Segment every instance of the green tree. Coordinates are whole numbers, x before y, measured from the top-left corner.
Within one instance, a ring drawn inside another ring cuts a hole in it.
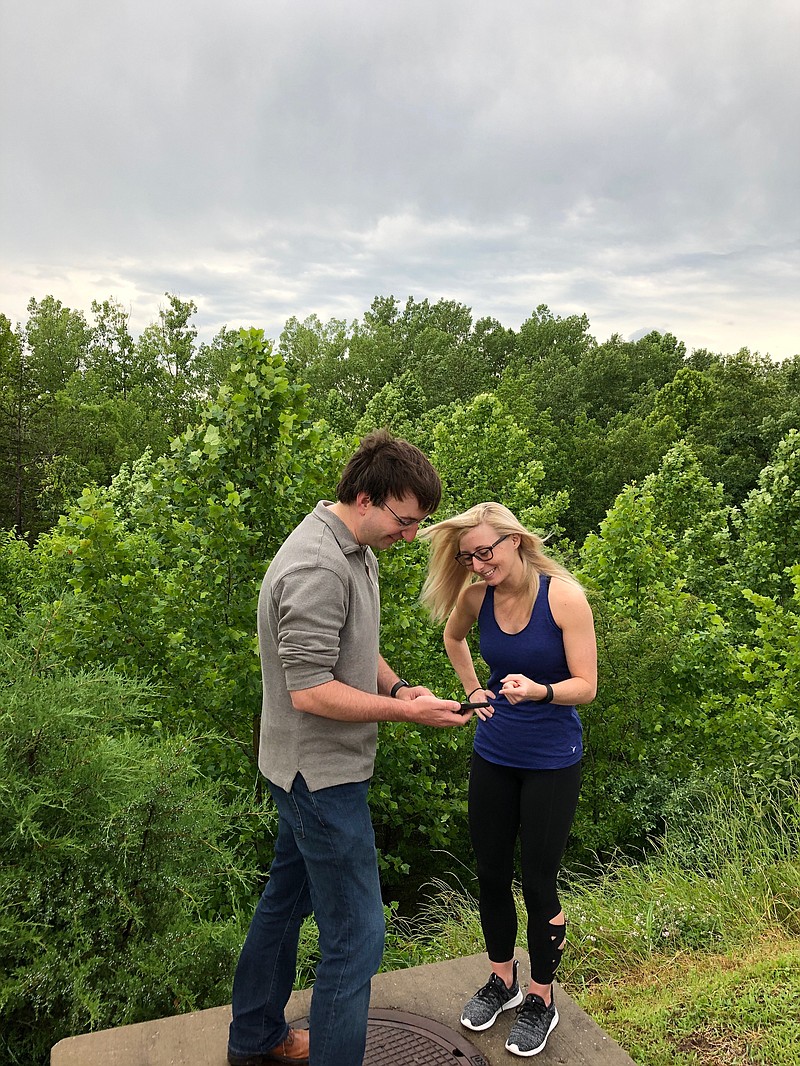
[[[780,393],[780,409],[770,411],[763,420],[761,429],[772,451],[791,428],[800,429],[800,353],[777,364],[776,372]]]
[[[159,407],[163,391],[149,369],[136,360],[124,310],[116,302],[93,303],[97,324],[88,328],[81,314],[64,308],[58,300],[48,297],[29,303],[30,318],[24,328],[12,333],[8,319],[0,321],[0,483],[0,519],[4,528],[14,527],[32,540],[52,524],[85,485],[107,484],[121,463],[135,457],[147,447],[158,454],[167,449],[169,438],[164,415]]]
[[[800,558],[800,431],[791,430],[779,445],[773,460],[761,471],[757,486],[743,503],[738,523],[739,538],[736,544],[736,570],[741,587],[749,588],[760,595],[774,598],[778,604],[787,607],[794,599],[793,567]]]
[[[0,640],[17,632],[28,605],[36,600],[37,576],[30,549],[26,542],[15,535],[12,530],[0,531]]]
[[[8,318],[0,314],[0,524],[4,529],[13,527],[22,533],[26,532],[26,505],[31,490],[28,478],[30,441],[29,416],[35,393],[25,372],[22,341],[19,332],[14,331]]]
[[[543,464],[536,457],[530,441],[501,402],[493,394],[481,394],[464,406],[458,406],[434,428],[434,444],[431,460],[441,475],[444,489],[442,513],[451,514],[487,500],[498,500],[511,508],[525,525],[546,532],[558,530],[558,519],[568,503],[568,496],[562,492],[544,498],[538,488],[544,477]]]
[[[628,486],[617,499],[596,534],[589,535],[583,547],[581,571],[592,593],[598,636],[600,686],[597,700],[582,711],[585,730],[585,772],[582,807],[575,831],[584,848],[605,853],[617,846],[642,845],[649,834],[659,831],[668,814],[680,814],[679,797],[696,778],[731,763],[724,744],[716,742],[707,696],[735,688],[734,651],[725,621],[716,606],[687,588],[687,569],[713,558],[719,538],[727,536],[726,512],[713,488],[698,475],[689,455],[679,449],[643,487]],[[703,501],[717,507],[699,538],[686,528],[686,516]],[[706,733],[709,741],[698,746],[698,733]]]
[[[376,428],[386,427],[394,434],[419,444],[420,421],[427,407],[425,396],[414,375],[406,370],[404,373],[386,383],[367,404],[363,414],[355,427],[355,433],[359,438]]]
[[[659,467],[660,460],[676,438],[674,423],[667,419],[657,422],[646,422],[631,411],[618,415],[606,427],[580,411],[569,426],[556,425],[549,410],[536,418],[535,435],[537,449],[544,456],[546,475],[542,489],[552,493],[564,488],[569,494],[570,503],[561,520],[567,536],[579,545],[587,534],[597,529],[611,503],[627,484],[639,482]]]
[[[12,333],[8,319],[0,319],[0,425],[2,431],[2,468],[4,505],[0,504],[5,527],[13,526],[22,535],[33,538],[43,529],[44,521],[38,500],[47,465],[58,454],[60,431],[56,398],[64,387],[78,375],[85,357],[89,334],[83,316],[66,308],[49,295],[40,302],[33,299],[28,303],[29,319],[24,328]]]
[[[579,364],[596,343],[588,333],[589,321],[585,315],[562,318],[553,314],[545,304],[540,306],[521,326],[498,388],[498,395],[512,412],[522,426],[532,425],[548,409],[557,424],[572,421],[578,410]]]
[[[351,334],[345,321],[333,319],[323,325],[317,315],[311,315],[301,323],[294,316],[288,320],[280,337],[278,351],[283,358],[290,378],[306,382],[310,387],[312,398],[320,398],[338,387],[340,379],[346,371],[346,362]]]
[[[175,729],[192,722],[231,739],[213,751],[217,771],[251,781],[254,735],[260,708],[260,679],[254,623],[259,583],[268,561],[290,529],[319,497],[331,491],[329,471],[341,463],[337,440],[305,421],[305,386],[289,383],[282,360],[274,355],[260,330],[240,333],[237,362],[215,401],[208,405],[199,424],[190,427],[174,442],[172,456],[141,462],[134,473],[125,471],[119,491],[87,490],[36,551],[43,565],[67,564],[67,592],[51,607],[46,625],[48,641],[73,667],[115,665],[131,675],[153,678],[164,695],[164,719]]]
[[[491,317],[483,317],[475,323],[472,338],[472,342],[482,373],[476,393],[496,388],[500,382],[506,367],[516,350],[517,339],[513,330],[503,327],[499,321]]]
[[[129,314],[114,298],[102,302],[92,301],[91,308],[96,320],[91,332],[86,361],[87,376],[93,379],[94,388],[105,398],[121,398],[126,401],[135,389],[146,383],[148,377],[142,374],[135,357],[135,344],[128,328]]]
[[[617,335],[612,336],[607,342],[587,350],[578,364],[579,373],[576,391],[577,408],[602,425],[607,425],[621,413],[628,412],[654,394],[663,385],[671,381],[684,364],[685,348],[673,335],[654,332],[635,342],[625,342]]]
[[[197,331],[191,319],[198,309],[193,301],[183,301],[174,294],[166,293],[167,305],[159,308],[158,321],[144,328],[137,345],[136,362],[144,367],[152,368],[153,384],[164,390],[161,406],[164,411],[168,425],[173,434],[178,434],[195,414],[198,401],[202,399],[204,382],[198,374],[196,341]]]
[[[143,718],[155,717],[147,702],[154,697],[140,685],[105,671],[69,675],[52,662],[40,673],[19,644],[0,641],[0,685],[4,694],[0,715],[0,846],[4,860],[0,869],[0,1003],[3,1015],[4,1063],[46,1066],[52,1045],[65,1036],[227,1003],[231,975],[243,933],[241,921],[230,916],[243,892],[226,839],[234,812],[222,804],[217,789],[196,770],[197,737],[145,736],[139,728]],[[214,913],[219,900],[227,903],[227,917]]]
[[[740,503],[755,485],[761,470],[768,461],[778,439],[790,428],[798,428],[797,424],[792,425],[792,415],[799,413],[796,398],[791,395],[790,376],[769,359],[743,349],[731,356],[700,359],[701,370],[693,361],[678,372],[672,382],[666,383],[655,397],[651,419],[673,418],[677,428],[676,438],[683,437],[692,447],[708,477],[723,482],[729,501]]]
[[[222,326],[209,344],[201,343],[196,362],[203,395],[213,396],[227,377],[231,366],[237,360],[239,331]]]
[[[643,480],[642,493],[652,498],[653,513],[664,545],[673,553],[674,571],[662,575],[666,581],[671,577],[695,597],[722,607],[726,605],[734,579],[731,561],[731,529],[735,513],[725,502],[723,486],[719,483],[713,485],[703,473],[700,463],[690,447],[680,441],[666,453],[657,471]]]
[[[516,370],[526,367],[532,369],[540,364],[544,366],[552,365],[553,359],[566,365],[577,366],[596,343],[589,333],[590,324],[587,315],[574,315],[564,318],[554,315],[546,305],[541,304],[522,325],[517,336],[513,364]]]
[[[737,648],[738,685],[709,695],[704,709],[706,720],[714,724],[717,744],[723,741],[730,757],[757,786],[772,789],[796,784],[800,770],[800,715],[796,696],[800,683],[800,564],[794,564],[788,571],[794,594],[784,603],[748,590],[743,593],[751,604],[755,617],[752,641]]]
[[[27,369],[40,394],[53,394],[66,386],[72,376],[85,366],[90,338],[90,331],[82,313],[65,308],[60,301],[49,295],[38,301],[32,297],[27,306],[28,318],[24,333],[25,342],[28,352],[26,361]]]
[[[440,300],[435,303],[410,297],[401,310],[395,297],[376,297],[362,319],[348,327],[344,321],[334,319],[325,325],[314,315],[302,322],[291,318],[281,336],[280,348],[291,374],[299,376],[311,386],[310,405],[313,414],[326,419],[339,433],[351,434],[382,388],[403,376],[404,383],[413,380],[425,399],[426,411],[459,400],[467,400],[497,383],[514,344],[514,335],[494,319],[484,318],[473,326],[471,309],[454,301]]]
[[[405,370],[414,376],[426,397],[428,409],[457,402],[467,402],[480,393],[495,388],[514,347],[514,332],[504,329],[495,319],[485,318],[473,324],[471,309],[454,301],[439,300],[434,304],[409,298],[396,327]]]
[[[216,402],[175,443],[172,457],[142,461],[125,468],[108,491],[87,490],[51,536],[43,538],[35,554],[40,565],[64,567],[68,589],[44,614],[45,643],[75,668],[113,664],[127,674],[152,680],[161,695],[160,718],[164,729],[204,728],[217,735],[203,746],[203,767],[235,794],[252,789],[261,688],[255,627],[257,593],[268,560],[288,533],[319,497],[330,497],[352,443],[305,421],[305,386],[289,381],[283,361],[272,353],[260,330],[240,336],[239,360]],[[451,821],[463,815],[463,795],[446,796],[452,748],[430,742],[426,734],[399,731],[372,802],[388,877],[401,880],[410,855],[443,844]],[[417,646],[422,614],[403,568],[392,578],[392,564],[403,566],[401,553],[387,561],[385,595],[395,608],[386,614],[386,647],[399,663]],[[266,864],[268,842],[245,826],[237,846],[254,849]],[[406,797],[408,766],[431,783],[430,791]],[[439,639],[430,632],[426,641],[442,655]]]
[[[421,884],[441,871],[440,851],[463,855],[469,848],[466,814],[468,771],[472,740],[472,729],[440,730],[412,727],[405,723],[381,724],[370,802],[382,870],[382,883],[404,902],[414,907]],[[461,687],[445,653],[440,629],[433,626],[419,599],[427,562],[427,547],[416,541],[380,555],[382,616],[381,649],[385,658],[402,676],[426,686],[439,695],[457,697]]]

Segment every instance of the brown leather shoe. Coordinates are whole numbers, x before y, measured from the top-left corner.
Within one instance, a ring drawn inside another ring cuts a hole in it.
[[[273,1063],[303,1064],[309,1062],[309,1031],[304,1029],[294,1029],[290,1027],[285,1039],[266,1053],[253,1053],[246,1055],[238,1055],[228,1051],[228,1063],[232,1066],[268,1066]]]

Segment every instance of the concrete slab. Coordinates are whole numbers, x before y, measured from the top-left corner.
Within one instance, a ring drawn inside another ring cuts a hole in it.
[[[226,1006],[64,1039],[51,1050],[51,1066],[225,1066],[230,1007]],[[513,1011],[502,1014],[493,1027],[482,1034],[464,1031],[458,1021],[462,1005],[487,979],[489,972],[486,956],[482,954],[378,975],[373,982],[370,1008],[403,1011],[437,1022],[463,1034],[491,1066],[509,1066],[519,1059],[505,1051],[503,1046],[513,1020]],[[559,988],[555,991],[561,1020],[536,1062],[546,1066],[635,1066],[632,1058]],[[292,993],[286,1016],[291,1021],[307,1018],[310,1006],[311,989]],[[527,979],[527,955],[519,949],[521,977]]]

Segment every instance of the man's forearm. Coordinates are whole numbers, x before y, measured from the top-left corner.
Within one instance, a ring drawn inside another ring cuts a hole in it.
[[[387,674],[379,668],[378,685],[386,694],[372,694],[334,680],[312,688],[290,692],[292,703],[296,710],[342,721],[363,722],[398,721],[410,720],[415,716],[405,711],[405,702],[388,696],[388,691],[397,679],[396,674],[384,664]]]

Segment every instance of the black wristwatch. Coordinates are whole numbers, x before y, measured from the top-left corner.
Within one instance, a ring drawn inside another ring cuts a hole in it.
[[[408,682],[400,678],[390,689],[390,695],[392,698],[396,698],[398,691],[403,687],[411,687]]]
[[[554,695],[552,686],[548,683],[544,682],[538,682],[539,684],[543,684],[546,690],[545,694],[542,698],[535,700],[530,700],[530,702],[539,704],[550,703],[553,701]]]

